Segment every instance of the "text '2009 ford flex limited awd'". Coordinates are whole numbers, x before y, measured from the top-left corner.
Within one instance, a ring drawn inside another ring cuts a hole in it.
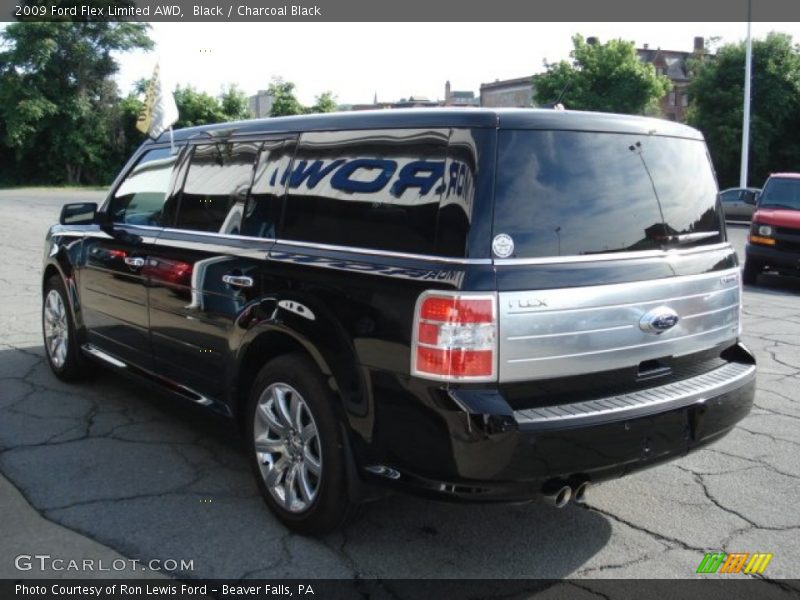
[[[59,378],[77,379],[91,361],[156,383],[169,392],[241,420],[258,484],[267,504],[284,523],[299,532],[316,533],[337,527],[375,482],[439,498],[466,501],[520,501],[543,494],[559,506],[582,499],[587,485],[678,457],[724,436],[751,409],[755,383],[754,357],[739,343],[741,283],[736,255],[727,241],[713,172],[703,139],[696,130],[663,120],[552,110],[415,109],[259,120],[184,129],[142,145],[119,176],[104,204],[68,204],[47,236],[43,282],[43,325],[48,361]]]

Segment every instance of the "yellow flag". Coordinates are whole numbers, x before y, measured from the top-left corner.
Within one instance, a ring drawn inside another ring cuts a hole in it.
[[[160,75],[159,65],[156,64],[153,75],[148,85],[143,106],[138,116],[136,126],[138,130],[154,139],[158,138],[164,131],[172,126],[178,120],[178,113],[172,92],[164,90]]]

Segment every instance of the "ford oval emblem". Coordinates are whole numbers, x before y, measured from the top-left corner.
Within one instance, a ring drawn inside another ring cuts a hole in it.
[[[674,327],[679,322],[679,316],[674,310],[666,306],[660,306],[645,313],[640,320],[639,325],[641,330],[649,333],[660,334]]]

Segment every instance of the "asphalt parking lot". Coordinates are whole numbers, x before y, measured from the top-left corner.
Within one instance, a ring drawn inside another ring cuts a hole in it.
[[[79,385],[65,385],[52,376],[45,362],[40,330],[40,275],[44,233],[66,201],[102,199],[100,192],[9,190],[0,192],[0,470],[41,516],[130,558],[193,560],[193,568],[180,576],[211,578],[277,577],[392,578],[691,578],[706,551],[774,553],[764,577],[800,579],[800,453],[800,282],[764,275],[758,287],[745,288],[745,343],[755,351],[759,362],[758,390],[754,412],[721,442],[682,460],[592,488],[586,508],[573,505],[559,511],[539,503],[510,506],[459,506],[395,495],[365,506],[359,519],[340,532],[316,541],[288,533],[262,505],[234,431],[224,421],[160,396],[125,379],[101,371],[95,379]],[[742,256],[746,227],[731,226],[730,236]],[[58,547],[31,547],[28,552],[64,553]],[[5,510],[0,519],[15,518]]]

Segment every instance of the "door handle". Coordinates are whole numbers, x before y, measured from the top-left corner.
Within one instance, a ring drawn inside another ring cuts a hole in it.
[[[234,287],[247,288],[253,287],[254,282],[252,277],[247,276],[226,274],[222,276],[222,281],[227,284]]]
[[[126,265],[132,267],[139,268],[143,267],[145,263],[145,259],[140,257],[125,257],[124,261]]]

